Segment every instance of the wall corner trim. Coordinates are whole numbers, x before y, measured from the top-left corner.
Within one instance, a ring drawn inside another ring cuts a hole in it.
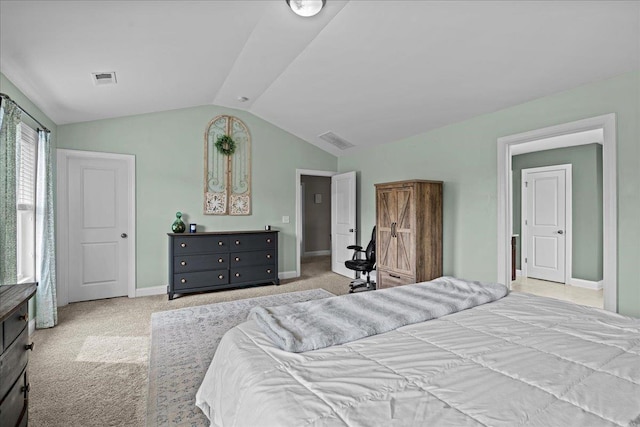
[[[135,297],[141,297],[157,295],[166,294],[167,292],[167,285],[163,285],[161,286],[150,287],[142,288],[137,288],[135,291]]]
[[[299,277],[299,276],[296,271],[285,271],[283,272],[279,272],[278,277],[282,280],[290,279]]]
[[[603,289],[604,280],[597,281],[593,281],[580,279],[571,277],[569,284],[572,286],[589,289],[595,290],[599,290]]]

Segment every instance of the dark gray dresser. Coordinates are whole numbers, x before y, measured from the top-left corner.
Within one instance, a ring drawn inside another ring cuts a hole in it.
[[[252,231],[205,232],[195,233],[169,233],[169,284],[167,290],[169,301],[177,294],[181,294],[224,289],[261,284],[272,284],[279,285],[278,270],[278,231]]]
[[[36,293],[36,283],[0,286],[0,319],[2,323],[0,330],[0,347],[2,351],[0,358],[0,426],[5,427],[24,426],[28,425],[28,398],[30,387],[27,374],[28,356],[28,351],[33,349],[33,343],[29,344],[28,311],[28,300]]]

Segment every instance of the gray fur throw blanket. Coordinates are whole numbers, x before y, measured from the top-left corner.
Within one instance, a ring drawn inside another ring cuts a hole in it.
[[[354,341],[369,336],[384,333],[403,326],[433,319],[500,299],[509,293],[507,287],[501,284],[465,280],[452,277],[442,277],[432,281],[367,292],[357,293],[273,307],[253,307],[248,318],[256,321],[270,339],[283,350],[299,353]]]

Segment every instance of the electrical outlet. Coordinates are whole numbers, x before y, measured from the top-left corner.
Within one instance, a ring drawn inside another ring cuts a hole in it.
[[[290,223],[290,217],[288,216],[282,216],[282,223]]]

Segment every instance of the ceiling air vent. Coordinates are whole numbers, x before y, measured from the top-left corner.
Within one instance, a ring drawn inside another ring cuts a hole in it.
[[[318,137],[323,140],[333,145],[342,150],[349,148],[356,146],[348,141],[332,132],[327,132],[318,136]]]
[[[101,85],[117,84],[116,76],[115,72],[96,72],[92,74],[93,81],[96,86]]]

